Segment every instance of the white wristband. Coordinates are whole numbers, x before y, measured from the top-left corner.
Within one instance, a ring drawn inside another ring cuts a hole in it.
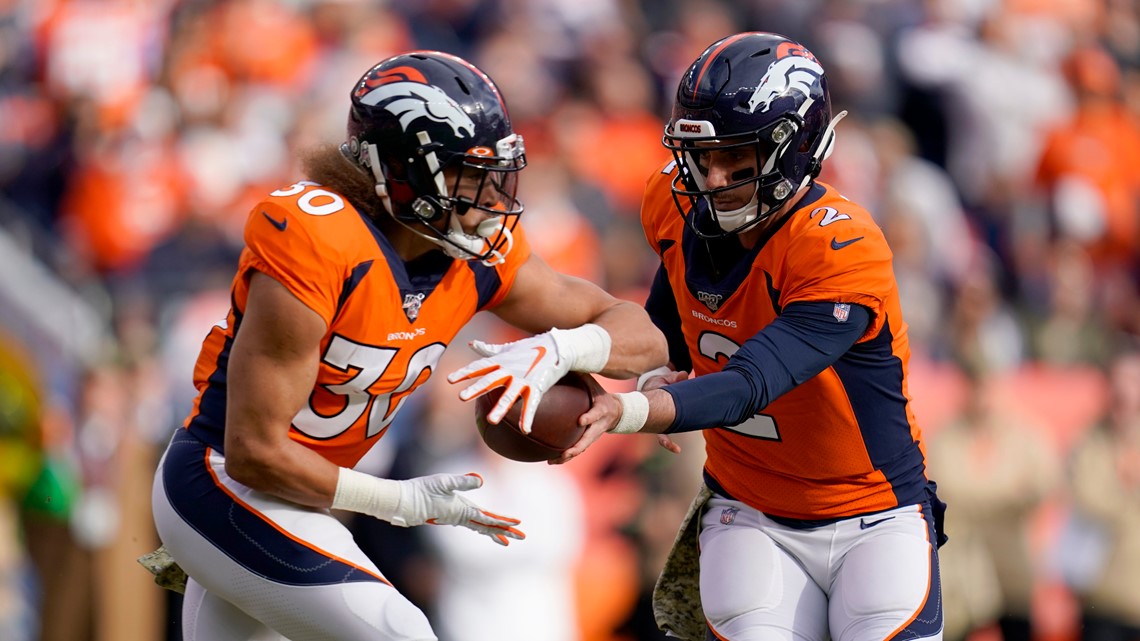
[[[647,382],[649,378],[666,375],[672,372],[673,370],[666,366],[661,366],[640,375],[637,380],[636,391],[642,391],[646,382]]]
[[[649,412],[649,401],[645,394],[639,392],[617,393],[616,395],[622,406],[622,416],[616,425],[609,432],[619,434],[626,434],[639,432],[645,426]]]
[[[332,505],[333,509],[352,511],[365,514],[397,524],[395,517],[400,501],[399,483],[393,480],[380,478],[347,468],[340,467],[338,481]]]
[[[560,358],[564,358],[569,362],[571,371],[593,373],[602,371],[608,363],[612,346],[612,338],[606,330],[598,325],[590,323],[570,330],[551,329],[549,333],[558,350]]]

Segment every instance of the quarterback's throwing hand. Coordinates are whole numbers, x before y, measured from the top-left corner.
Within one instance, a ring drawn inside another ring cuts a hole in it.
[[[543,394],[570,371],[571,360],[562,356],[552,331],[507,344],[491,344],[476,340],[470,343],[471,348],[483,357],[448,375],[449,383],[475,379],[473,383],[459,393],[460,400],[468,401],[499,387],[505,387],[505,391],[487,416],[489,422],[497,424],[518,399],[522,399],[523,405],[519,427],[525,434],[530,432],[534,415]]]
[[[458,492],[476,489],[482,486],[484,480],[477,474],[439,474],[399,481],[399,502],[394,516],[387,520],[399,526],[413,526],[425,524],[441,524],[462,526],[488,536],[501,545],[509,545],[508,539],[525,539],[525,534],[513,526],[521,524],[518,519],[498,515],[484,510]]]

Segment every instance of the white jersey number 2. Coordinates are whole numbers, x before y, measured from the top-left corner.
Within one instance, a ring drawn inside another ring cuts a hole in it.
[[[773,418],[768,415],[759,413],[754,416],[735,426],[726,426],[722,429],[734,431],[755,438],[770,440],[780,440],[778,428]],[[729,338],[714,332],[705,332],[698,338],[698,348],[701,355],[717,362],[719,355],[729,359],[739,350],[740,346]]]

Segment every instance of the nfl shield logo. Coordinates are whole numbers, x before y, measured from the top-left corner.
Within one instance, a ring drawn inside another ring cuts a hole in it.
[[[409,322],[415,321],[418,316],[425,294],[423,293],[413,293],[409,294],[405,294],[402,307]]]
[[[725,525],[730,525],[734,522],[736,515],[739,511],[739,508],[735,507],[731,507],[723,509],[720,519],[721,523]]]
[[[846,303],[835,303],[833,310],[833,315],[837,322],[842,323],[848,321],[851,305]]]

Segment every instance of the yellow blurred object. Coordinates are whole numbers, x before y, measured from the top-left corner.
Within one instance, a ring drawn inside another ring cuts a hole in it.
[[[28,443],[0,435],[0,497],[12,500],[19,500],[28,491],[41,469],[42,455],[41,451]]]
[[[42,462],[42,445],[40,436],[41,402],[33,366],[30,359],[16,348],[14,342],[8,337],[0,335],[0,497],[16,500],[22,498],[39,474]]]

